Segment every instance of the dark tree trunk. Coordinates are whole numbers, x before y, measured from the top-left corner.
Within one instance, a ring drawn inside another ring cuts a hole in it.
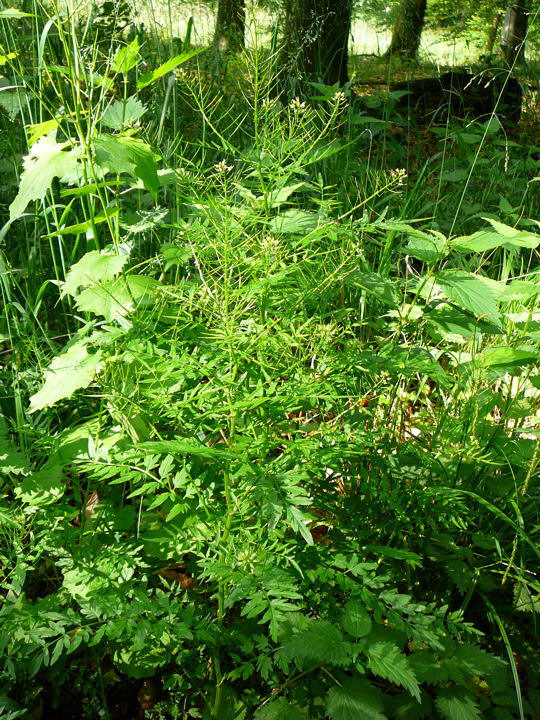
[[[497,11],[493,17],[493,21],[488,33],[485,51],[486,56],[492,55],[497,35],[502,18],[503,14],[502,11]]]
[[[529,0],[515,0],[510,2],[507,8],[501,36],[501,53],[508,65],[512,65],[517,61],[524,61],[525,57],[525,40],[527,32]]]
[[[386,52],[386,56],[394,55],[400,55],[406,58],[415,59],[417,55],[424,23],[427,0],[401,0],[398,10],[395,24],[393,30],[392,38],[390,46]]]
[[[217,10],[215,36],[214,41],[217,48],[223,52],[237,52],[242,50],[245,45],[245,0],[219,0]]]
[[[351,23],[351,0],[285,0],[284,48],[282,58],[282,70],[290,76],[297,78],[319,81],[330,86],[336,84],[342,85],[348,82],[348,47]]]

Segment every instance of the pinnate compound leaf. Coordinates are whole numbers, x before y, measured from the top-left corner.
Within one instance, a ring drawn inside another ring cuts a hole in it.
[[[329,622],[320,620],[311,622],[307,628],[299,632],[282,647],[285,655],[296,660],[308,661],[314,663],[321,663],[325,662],[337,665],[347,664],[350,657],[350,647],[345,641],[340,629]]]
[[[494,284],[486,278],[461,270],[449,270],[438,273],[435,277],[435,281],[443,293],[447,297],[460,307],[471,312],[476,316],[489,318],[493,322],[498,322],[498,314],[497,295]]]
[[[86,342],[80,341],[71,346],[65,353],[54,358],[49,367],[44,374],[44,384],[41,389],[30,398],[30,413],[53,405],[59,401],[71,397],[76,390],[88,387],[99,368],[101,357],[101,351],[89,355]]]
[[[19,191],[10,206],[10,222],[21,216],[31,201],[42,199],[46,194],[55,178],[66,179],[79,175],[81,148],[65,149],[67,144],[59,144],[48,135],[42,137],[32,145],[30,152],[24,159],[23,163],[24,167],[19,186]]]
[[[420,690],[418,682],[413,670],[407,660],[406,656],[402,654],[398,647],[390,642],[377,642],[370,646],[367,651],[368,655],[368,664],[371,671],[375,674],[407,689],[419,702],[420,698]]]
[[[115,136],[107,134],[101,134],[94,141],[95,160],[100,167],[114,173],[127,174],[136,179],[140,179],[147,190],[155,195],[159,187],[156,158],[150,147],[141,139],[133,137]]]
[[[102,124],[114,130],[121,130],[122,128],[133,124],[143,116],[147,109],[138,99],[132,96],[124,100],[117,100],[108,107],[101,119]]]
[[[372,626],[372,621],[365,608],[359,601],[351,600],[346,604],[342,620],[343,628],[351,635],[356,638],[364,637],[369,634]]]
[[[130,276],[103,283],[84,290],[77,296],[76,301],[77,307],[82,311],[91,312],[102,316],[109,321],[115,320],[119,321],[130,313],[140,304],[150,299],[152,291],[158,283],[150,277],[136,275]]]
[[[380,691],[363,678],[355,678],[345,681],[341,687],[334,687],[328,693],[326,701],[326,713],[331,720],[386,720],[386,716],[382,713],[383,703]]]
[[[62,292],[63,296],[67,294],[75,296],[81,287],[91,287],[98,283],[113,280],[122,270],[128,259],[128,255],[123,255],[104,253],[95,250],[85,254],[80,260],[71,267],[66,277]]]
[[[478,720],[482,717],[478,707],[472,696],[462,692],[458,695],[449,693],[440,694],[437,698],[435,702],[437,709],[444,720]]]

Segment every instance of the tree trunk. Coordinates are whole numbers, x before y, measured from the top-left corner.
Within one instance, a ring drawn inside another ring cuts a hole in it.
[[[525,40],[527,32],[529,0],[515,0],[510,2],[507,8],[501,36],[501,53],[508,65],[512,65],[516,62],[525,60]]]
[[[401,0],[398,10],[396,20],[393,30],[391,43],[385,55],[390,56],[395,54],[411,59],[415,59],[417,55],[420,44],[421,33],[423,29],[427,0]]]
[[[297,78],[319,81],[329,85],[337,84],[342,85],[348,82],[348,47],[351,23],[351,0],[285,0],[284,46],[281,67],[288,75]]]
[[[217,48],[223,52],[237,52],[242,50],[245,46],[245,0],[219,0],[217,9],[215,34],[214,41]]]
[[[485,54],[489,56],[493,54],[493,51],[497,34],[503,15],[502,11],[497,11],[493,17],[493,21],[488,33],[486,45],[485,50]]]

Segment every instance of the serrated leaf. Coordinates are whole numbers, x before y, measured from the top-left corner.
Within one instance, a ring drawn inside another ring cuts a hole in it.
[[[350,649],[339,629],[328,621],[310,621],[309,627],[299,632],[283,646],[283,653],[292,659],[320,663],[326,662],[337,665],[342,665],[348,663],[350,656]]]
[[[484,282],[489,279],[461,270],[448,270],[435,274],[435,281],[445,296],[464,309],[468,310],[477,316],[486,318],[499,325],[498,314],[497,296],[490,282]]]
[[[460,667],[471,675],[485,676],[489,675],[495,670],[503,666],[503,662],[498,658],[486,652],[476,645],[462,644],[456,647],[455,653],[455,657]]]
[[[21,216],[30,201],[42,199],[50,188],[54,178],[62,179],[79,175],[81,149],[76,147],[66,151],[67,143],[59,144],[48,135],[42,137],[32,145],[30,152],[23,160],[24,169],[21,178],[17,195],[10,206],[10,222]]]
[[[159,187],[156,158],[150,147],[143,141],[138,138],[101,134],[94,141],[95,160],[99,166],[113,173],[121,174],[125,173],[136,179],[140,179],[148,191],[155,195]]]
[[[341,687],[334,687],[328,693],[326,700],[326,713],[331,720],[386,720],[386,716],[382,713],[383,707],[382,695],[379,690],[370,684],[367,680],[359,678],[345,680]]]
[[[20,485],[15,488],[15,494],[25,503],[32,506],[41,506],[48,505],[58,500],[63,494],[65,490],[65,482],[61,466],[56,463],[46,467],[34,474],[24,479]]]
[[[540,243],[540,236],[536,234],[526,231],[522,231],[489,218],[482,218],[491,224],[493,229],[481,230],[476,232],[471,235],[456,238],[451,241],[451,246],[460,251],[467,252],[483,252],[500,247],[511,248],[536,248]]]
[[[521,367],[536,363],[540,355],[534,348],[525,346],[521,348],[514,348],[506,346],[493,346],[487,348],[475,357],[475,361],[479,364],[485,367],[501,366],[514,367]]]
[[[258,709],[253,716],[253,720],[304,720],[304,717],[297,707],[293,706],[285,698],[278,698],[278,699]]]
[[[351,635],[356,638],[364,637],[369,634],[372,626],[372,621],[363,604],[355,600],[351,600],[346,604],[342,620],[343,628]]]
[[[71,267],[67,275],[62,291],[62,296],[68,295],[76,296],[80,288],[91,287],[101,282],[113,280],[122,270],[128,260],[127,255],[122,255],[107,253],[103,253],[95,250],[85,254],[80,260]]]
[[[132,42],[128,45],[120,48],[117,52],[111,67],[112,71],[115,72],[125,74],[138,64],[140,58],[139,55],[139,42],[138,37],[135,37]]]
[[[290,234],[307,234],[316,228],[318,223],[318,216],[316,213],[297,209],[291,209],[282,214],[275,217],[270,221],[269,226],[270,231],[275,233]]]
[[[133,96],[123,100],[117,100],[108,107],[101,119],[102,124],[114,130],[120,130],[125,127],[133,124],[143,116],[147,109],[142,102]]]
[[[523,302],[540,295],[540,285],[529,281],[515,280],[506,285],[500,297],[501,301],[508,302],[517,300]]]
[[[433,263],[444,255],[445,249],[442,239],[437,236],[428,236],[420,237],[416,235],[410,238],[408,243],[404,250],[405,253],[426,263]]]
[[[471,696],[462,691],[459,695],[447,693],[441,694],[436,698],[435,703],[438,710],[444,720],[480,720],[481,716],[478,706]]]
[[[68,398],[77,390],[87,387],[92,381],[99,367],[101,356],[100,350],[91,356],[88,352],[86,342],[81,341],[71,346],[65,353],[54,358],[49,367],[44,373],[44,384],[41,389],[30,398],[30,413],[53,405],[60,400]]]
[[[378,642],[368,647],[367,651],[368,657],[368,666],[373,673],[407,689],[419,702],[420,698],[420,688],[414,672],[407,660],[406,656],[402,654],[398,647],[392,643],[388,642]]]
[[[152,71],[142,74],[137,83],[138,89],[142,89],[171,71],[191,58],[204,51],[204,48],[202,49],[187,51],[171,59]]]
[[[395,307],[397,304],[397,295],[396,286],[394,282],[376,273],[353,272],[348,279],[351,284],[359,286],[367,292],[375,296],[386,304]]]
[[[158,284],[153,278],[137,275],[130,276],[101,284],[84,290],[77,296],[76,301],[77,306],[80,310],[97,314],[108,320],[120,320],[125,317],[140,304],[149,300],[153,290]]]

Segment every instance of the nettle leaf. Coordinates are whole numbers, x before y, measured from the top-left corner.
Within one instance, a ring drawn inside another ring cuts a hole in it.
[[[510,368],[518,368],[537,363],[539,358],[539,354],[534,347],[526,345],[518,348],[514,348],[506,346],[496,346],[488,347],[475,357],[475,362],[484,367],[502,366]]]
[[[296,706],[292,705],[284,698],[278,698],[278,699],[258,709],[253,716],[253,720],[304,720],[304,716]]]
[[[85,254],[81,259],[70,268],[63,286],[62,292],[62,296],[68,294],[72,296],[76,296],[80,288],[91,287],[101,282],[113,280],[122,270],[128,260],[128,256],[101,252],[95,250]]]
[[[357,678],[345,680],[341,687],[334,687],[328,693],[326,701],[326,713],[333,720],[386,720],[386,715],[382,714],[383,706],[383,701],[381,692],[365,679]]]
[[[274,233],[291,234],[306,234],[314,230],[317,226],[319,219],[317,213],[296,209],[291,209],[273,218],[269,224],[269,230]]]
[[[462,270],[446,270],[435,274],[435,282],[439,287],[443,294],[459,306],[479,317],[487,317],[491,321],[499,324],[498,319],[499,313],[497,301],[498,294],[496,282]]]
[[[112,71],[115,72],[125,74],[130,70],[137,65],[140,59],[139,52],[139,42],[138,37],[135,37],[131,43],[126,46],[120,48],[117,52],[111,67]]]
[[[513,280],[507,285],[505,287],[500,297],[501,301],[505,302],[518,301],[524,302],[539,295],[540,295],[540,285],[529,281],[517,280]]]
[[[372,626],[372,621],[363,604],[355,600],[351,600],[346,604],[342,620],[343,628],[351,635],[356,638],[364,637],[369,634]]]
[[[407,660],[406,656],[402,654],[398,647],[390,642],[376,642],[367,649],[369,668],[373,673],[407,689],[413,697],[420,701],[420,690],[419,685],[413,670]]]
[[[100,134],[94,141],[95,160],[100,167],[114,173],[121,174],[125,173],[136,179],[140,179],[148,191],[155,195],[160,186],[158,177],[156,157],[149,146],[141,139],[133,137],[115,136],[107,134]]]
[[[155,69],[141,75],[137,83],[138,89],[141,89],[167,74],[184,62],[204,51],[204,48],[200,49],[187,51],[174,57]]]
[[[502,660],[486,652],[476,645],[462,644],[457,646],[454,654],[459,666],[471,675],[485,676],[490,675],[493,671],[505,666]]]
[[[66,486],[61,465],[54,463],[45,467],[36,473],[24,479],[20,485],[15,488],[15,494],[25,503],[32,506],[42,506],[51,504],[55,502],[63,495]]]
[[[467,252],[482,252],[501,247],[509,249],[514,248],[536,248],[540,243],[540,236],[531,232],[519,230],[495,220],[488,218],[482,218],[491,224],[493,230],[484,230],[478,231],[469,236],[458,237],[451,241],[452,247],[460,251]]]
[[[426,233],[424,236],[415,235],[410,237],[409,241],[403,251],[407,254],[424,262],[429,263],[433,263],[445,255],[445,246],[442,238],[437,235],[428,236]]]
[[[9,440],[7,428],[3,420],[0,417],[0,474],[20,474],[25,475],[30,472],[30,464],[28,458],[17,448]]]
[[[444,720],[480,720],[481,716],[478,706],[471,695],[462,691],[458,694],[453,694],[449,692],[442,693],[437,697],[435,702],[437,709]]]
[[[80,341],[71,346],[65,353],[54,358],[49,367],[44,373],[45,382],[41,389],[30,398],[30,413],[53,405],[61,400],[71,397],[75,391],[87,387],[92,381],[100,366],[101,350],[92,355],[88,353],[86,341]]]
[[[23,160],[24,169],[21,178],[17,195],[10,206],[10,222],[21,216],[31,201],[42,199],[50,188],[52,183],[55,178],[62,180],[78,176],[80,172],[81,149],[77,147],[66,150],[68,143],[59,144],[48,135],[42,137],[32,145],[30,153]]]
[[[103,316],[107,321],[120,320],[135,310],[136,307],[142,303],[150,301],[153,289],[159,284],[153,279],[145,276],[135,275],[130,276],[103,283],[94,287],[83,290],[77,297],[76,302],[78,308],[83,311],[90,312]]]
[[[298,633],[291,639],[283,645],[283,653],[292,659],[317,663],[329,663],[337,665],[343,665],[348,663],[350,658],[350,646],[345,640],[339,628],[329,622],[320,620],[321,621],[311,621],[308,627]]]
[[[370,294],[375,296],[386,304],[395,307],[398,303],[396,285],[394,282],[376,273],[372,273],[354,272],[349,276],[348,281],[352,284],[360,287]]]
[[[147,109],[137,98],[132,96],[124,100],[117,100],[111,105],[107,109],[104,113],[101,119],[102,124],[114,130],[120,130],[127,126],[132,125],[136,122],[143,116]]]

